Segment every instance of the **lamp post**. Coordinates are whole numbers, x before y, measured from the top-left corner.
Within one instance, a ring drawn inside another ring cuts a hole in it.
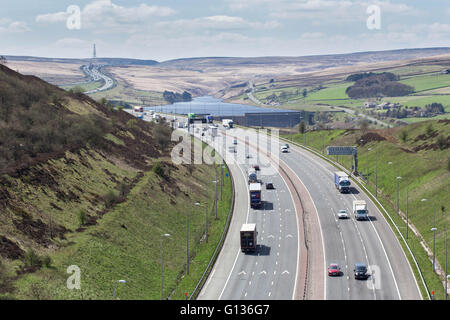
[[[116,295],[117,297],[116,293],[117,289],[116,291],[117,283],[124,283],[122,284],[126,283],[126,280],[116,280],[118,281],[114,281],[114,300],[116,300]]]
[[[189,261],[190,263],[189,256],[189,219],[190,217],[189,210],[187,210],[186,217],[186,223],[187,227],[186,234],[186,259],[187,263],[186,274],[189,275]]]
[[[208,242],[208,208],[207,204],[204,205],[205,209],[205,240],[207,244]],[[199,207],[203,206],[198,202],[194,204],[197,206],[201,206]]]
[[[377,187],[378,179],[378,153],[376,153],[376,165],[375,180],[375,184],[376,198],[378,198],[378,185]]]
[[[399,176],[396,177],[397,183],[397,214],[399,214],[399,180],[400,180],[403,178]]]
[[[215,207],[214,205],[215,209],[215,215],[216,221],[218,218],[218,186],[217,173],[217,169],[216,171],[216,179],[215,181],[211,181],[215,184]]]
[[[168,239],[171,235],[166,233],[166,234],[161,235],[160,243],[161,255],[161,278],[160,299],[163,300],[163,237],[167,237]]]
[[[433,231],[433,273],[435,270],[435,234],[437,230],[437,229],[438,228],[434,227],[430,230]]]

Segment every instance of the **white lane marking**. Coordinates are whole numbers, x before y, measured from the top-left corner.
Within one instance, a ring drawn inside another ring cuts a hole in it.
[[[389,258],[379,235],[374,226],[372,221],[370,221],[376,233],[381,245],[388,263],[394,282],[400,300],[402,299],[400,293],[396,279]],[[320,166],[327,172],[329,173],[329,175],[333,176],[333,174],[331,170],[325,167],[318,161],[314,161],[307,152],[302,150],[302,152],[299,151],[301,150],[297,150],[293,149],[300,154],[301,154],[311,162]],[[356,201],[356,199],[357,199],[353,193],[352,195]],[[391,230],[393,231],[389,224],[386,222]],[[381,212],[380,213],[382,217],[386,220]],[[324,160],[318,157],[319,159],[324,161]],[[408,262],[410,261],[407,258]],[[402,252],[404,252],[403,249]],[[415,275],[414,278],[415,280]]]
[[[220,295],[219,296],[218,300],[221,300],[221,298],[227,286],[231,276],[234,270],[239,254],[241,250],[239,249],[238,248],[237,252],[233,265],[233,266],[230,272],[223,288]],[[247,211],[246,222],[248,222],[249,215],[250,211],[249,198],[249,192],[248,185],[245,183],[247,191]],[[236,164],[237,166],[240,170],[245,180],[246,176],[246,175],[241,167],[242,166],[240,166]]]

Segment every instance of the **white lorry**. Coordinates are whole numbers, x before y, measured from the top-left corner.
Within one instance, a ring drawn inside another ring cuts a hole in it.
[[[353,213],[356,220],[367,220],[368,218],[368,211],[366,202],[363,200],[354,200],[353,203]]]
[[[209,126],[209,131],[210,129],[211,135],[212,137],[216,137],[218,134],[218,128],[214,126]]]
[[[222,122],[223,127],[228,128],[233,128],[233,120],[231,119],[223,119]]]

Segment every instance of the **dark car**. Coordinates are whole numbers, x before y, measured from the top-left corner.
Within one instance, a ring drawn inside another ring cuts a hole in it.
[[[253,165],[253,168],[257,171],[261,170],[260,169],[259,165]]]
[[[274,187],[273,183],[269,182],[267,182],[266,185],[266,189],[274,189]]]
[[[341,270],[338,264],[334,263],[331,263],[328,268],[328,275],[331,276],[340,276],[341,274]]]
[[[363,263],[355,263],[354,273],[355,279],[361,279],[366,280],[369,276],[367,272],[367,268],[365,264]]]

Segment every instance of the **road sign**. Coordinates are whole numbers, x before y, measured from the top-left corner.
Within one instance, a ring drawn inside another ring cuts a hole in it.
[[[355,155],[357,151],[357,147],[341,146],[330,146],[328,147],[327,148],[327,155]]]

